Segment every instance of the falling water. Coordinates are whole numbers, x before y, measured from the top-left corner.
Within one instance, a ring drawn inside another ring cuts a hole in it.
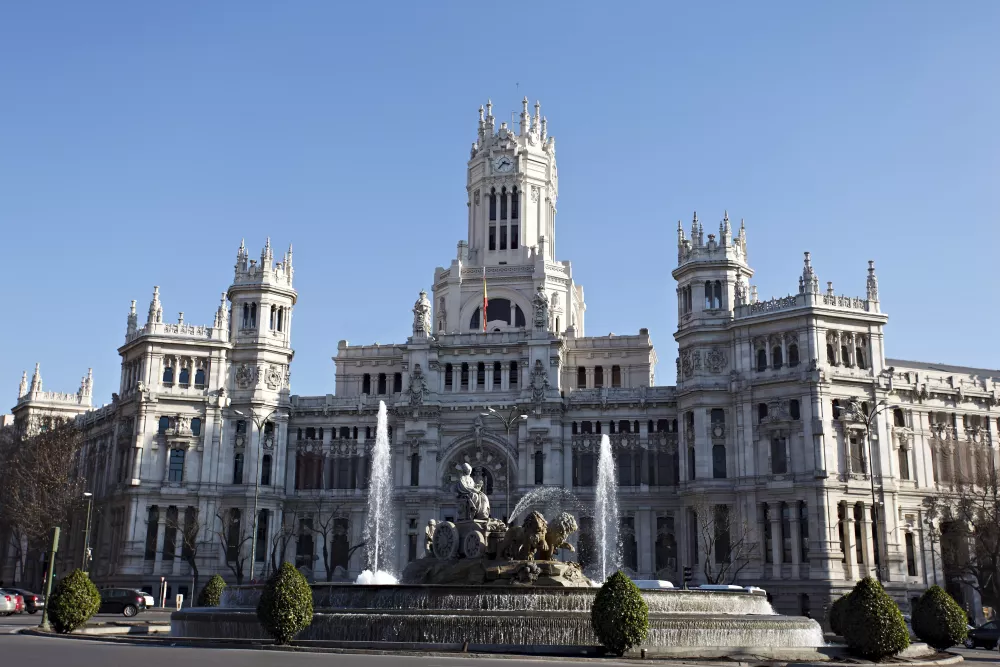
[[[619,525],[617,493],[616,469],[608,434],[601,437],[595,505],[595,517],[596,545],[598,553],[598,563],[600,570],[595,580],[602,583],[621,567],[621,557],[618,530]]]
[[[560,487],[544,487],[529,491],[518,502],[511,513],[510,520],[510,525],[514,525],[530,510],[540,511],[545,518],[551,521],[562,512],[566,511],[579,518],[584,507],[580,500],[572,492]]]
[[[364,535],[369,569],[361,573],[357,579],[357,584],[394,584],[398,581],[392,573],[391,557],[396,551],[394,542],[392,497],[393,487],[391,460],[387,431],[387,411],[384,401],[379,401],[375,444],[373,449],[368,504],[368,511],[364,531]]]

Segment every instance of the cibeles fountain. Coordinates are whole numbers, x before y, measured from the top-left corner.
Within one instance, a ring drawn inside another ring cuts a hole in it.
[[[431,521],[426,529],[425,557],[409,563],[397,584],[394,574],[379,567],[396,551],[389,523],[392,515],[391,490],[373,482],[366,535],[377,544],[368,553],[369,570],[354,583],[312,583],[314,614],[313,623],[296,638],[298,643],[336,647],[500,651],[559,652],[597,646],[589,618],[598,583],[618,568],[617,505],[610,445],[602,442],[600,486],[593,511],[598,534],[597,565],[588,578],[574,558],[571,536],[578,528],[576,516],[560,507],[545,517],[526,495],[511,514],[511,525],[490,516],[490,499],[468,464],[463,465],[454,487],[459,509],[457,521]],[[777,615],[760,589],[696,590],[656,587],[641,590],[649,608],[649,633],[641,648],[649,653],[704,657],[748,654],[778,659],[824,659],[818,648],[825,645],[820,626],[813,619]],[[259,639],[266,637],[255,616],[261,585],[227,586],[218,608],[190,608],[172,614],[172,636]],[[376,449],[383,443],[385,452],[374,452],[372,479],[392,480],[385,429],[384,406],[380,406]],[[571,496],[566,490],[541,491],[538,495]]]

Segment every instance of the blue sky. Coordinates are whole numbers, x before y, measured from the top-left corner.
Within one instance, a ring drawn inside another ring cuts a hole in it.
[[[877,263],[890,357],[999,368],[995,230],[1000,176],[1000,2],[537,3],[529,5],[479,5],[466,3],[37,2],[0,7],[0,219],[7,306],[0,331],[0,406],[13,406],[20,373],[41,361],[46,389],[75,391],[88,366],[95,369],[95,402],[107,402],[118,386],[118,356],[130,298],[144,316],[154,284],[159,284],[168,321],[210,323],[243,236],[255,255],[268,235],[280,250],[293,241],[299,303],[294,314],[293,393],[333,392],[336,343],[404,342],[411,324],[410,309],[420,289],[429,288],[435,266],[448,265],[466,228],[465,167],[480,105],[491,96],[498,116],[518,109],[521,95],[540,100],[556,143],[561,176],[556,250],[586,289],[588,334],[629,333],[648,326],[659,351],[658,384],[674,380],[676,223],[696,211],[710,231],[727,208],[734,219],[746,218],[750,258],[762,298],[794,292],[807,249],[822,283],[832,280],[838,293],[864,294],[867,259]]]

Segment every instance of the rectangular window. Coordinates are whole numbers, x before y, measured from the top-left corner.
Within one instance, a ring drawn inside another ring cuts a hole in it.
[[[781,506],[782,558],[782,562],[787,563],[792,563],[792,548],[791,533],[790,529],[791,523],[790,509],[787,503],[782,503]]]
[[[862,439],[860,435],[853,433],[849,435],[849,451],[851,471],[855,473],[866,473],[865,458],[862,443]]]
[[[510,227],[510,248],[513,250],[518,249],[519,245],[519,226],[516,224],[512,224]]]
[[[419,486],[419,455],[415,453],[411,455],[410,466],[410,486]]]
[[[596,366],[594,370],[594,384],[595,388],[600,388],[604,386],[603,366]]]
[[[787,474],[786,440],[783,438],[772,438],[771,443],[771,460],[772,474]]]
[[[809,524],[807,506],[806,502],[799,502],[799,514],[801,546],[801,562],[809,562]]]
[[[488,247],[490,251],[496,251],[496,225],[489,225]]]
[[[904,480],[909,480],[910,478],[908,452],[905,448],[900,447],[898,450],[898,457],[900,473],[900,478]]]
[[[621,367],[615,364],[612,368],[612,387],[617,388],[622,387],[621,372]]]
[[[912,533],[905,533],[905,545],[907,566],[908,576],[917,576],[916,559],[914,538]]]
[[[499,250],[507,250],[507,225],[500,225],[500,241]]]
[[[169,466],[168,481],[173,482],[179,482],[183,481],[183,473],[184,467],[185,451],[181,449],[174,449],[170,451],[169,460]]]
[[[417,535],[411,533],[408,537],[408,561],[411,562],[417,560]]]
[[[544,456],[542,452],[536,452],[534,463],[534,480],[536,485],[542,485],[544,482]]]

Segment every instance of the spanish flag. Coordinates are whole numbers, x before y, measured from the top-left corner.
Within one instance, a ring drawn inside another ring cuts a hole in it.
[[[482,324],[484,333],[487,329],[487,315],[488,299],[487,295],[486,272],[486,268],[484,265],[483,270],[483,296],[482,319]]]

